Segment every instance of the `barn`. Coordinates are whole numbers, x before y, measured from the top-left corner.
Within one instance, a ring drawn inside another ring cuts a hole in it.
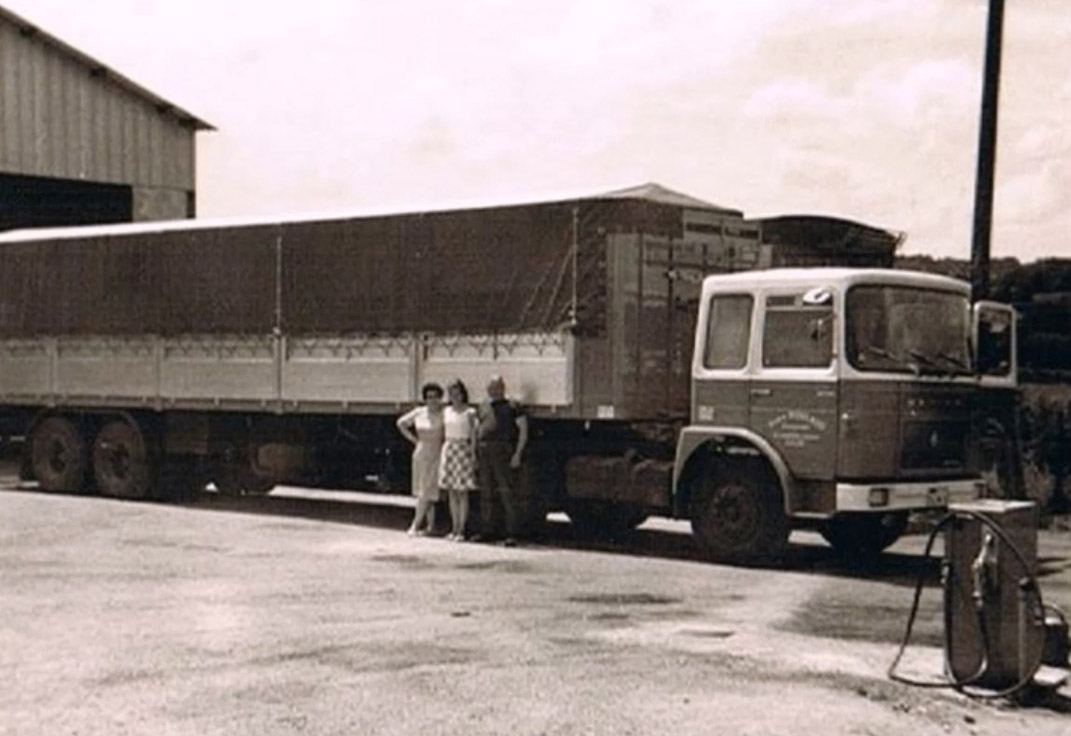
[[[0,6],[0,229],[182,219],[196,214],[195,141],[197,132],[214,130],[211,125],[8,10]]]

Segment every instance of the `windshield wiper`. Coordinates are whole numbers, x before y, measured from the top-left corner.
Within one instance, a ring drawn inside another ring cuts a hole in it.
[[[865,345],[860,352],[861,357],[867,354],[874,355],[893,364],[894,367],[899,368],[908,369],[917,375],[920,373],[918,364],[913,362],[907,361],[900,357],[892,354],[883,348],[872,345]]]
[[[928,368],[940,375],[955,375],[953,371],[950,371],[943,367],[941,362],[937,358],[943,358],[947,361],[955,361],[950,357],[940,353],[936,357],[915,349],[909,349],[907,352],[912,358],[918,361]]]
[[[970,373],[971,369],[970,365],[962,359],[947,352],[939,352],[935,356],[965,373]]]

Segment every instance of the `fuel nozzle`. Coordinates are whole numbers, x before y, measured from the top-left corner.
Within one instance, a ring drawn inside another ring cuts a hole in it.
[[[970,566],[973,586],[972,598],[977,610],[981,611],[984,607],[986,601],[994,590],[996,585],[998,560],[995,536],[988,530],[984,530],[978,553]]]

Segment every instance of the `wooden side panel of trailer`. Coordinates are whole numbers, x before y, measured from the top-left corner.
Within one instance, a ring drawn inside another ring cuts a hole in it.
[[[507,334],[296,337],[273,335],[192,335],[157,337],[78,336],[35,340],[0,340],[0,402],[12,405],[256,411],[279,413],[331,413],[393,412],[419,399],[421,385],[429,380],[445,384],[458,377],[466,382],[475,401],[490,375],[503,375],[513,395],[541,411],[569,412],[573,404],[574,338],[564,332]]]

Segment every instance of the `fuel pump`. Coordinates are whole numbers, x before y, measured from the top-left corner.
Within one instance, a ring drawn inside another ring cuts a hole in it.
[[[914,685],[933,687],[953,687],[978,698],[1012,695],[1032,683],[1057,687],[1069,678],[1067,621],[1059,610],[1044,603],[1037,579],[1037,506],[1034,502],[987,499],[952,506],[928,538],[924,558],[929,559],[936,537],[944,531],[945,552],[941,573],[944,607],[944,638],[945,680],[920,682],[897,674],[897,667],[909,643],[925,580],[919,579],[903,641],[888,674],[892,679]]]
[[[1032,677],[1039,664],[1044,642],[1044,609],[1036,582],[1037,560],[1037,507],[1033,502],[986,499],[968,504],[955,505],[950,509],[952,520],[946,530],[944,597],[948,669],[953,680],[996,691],[1003,690]]]

